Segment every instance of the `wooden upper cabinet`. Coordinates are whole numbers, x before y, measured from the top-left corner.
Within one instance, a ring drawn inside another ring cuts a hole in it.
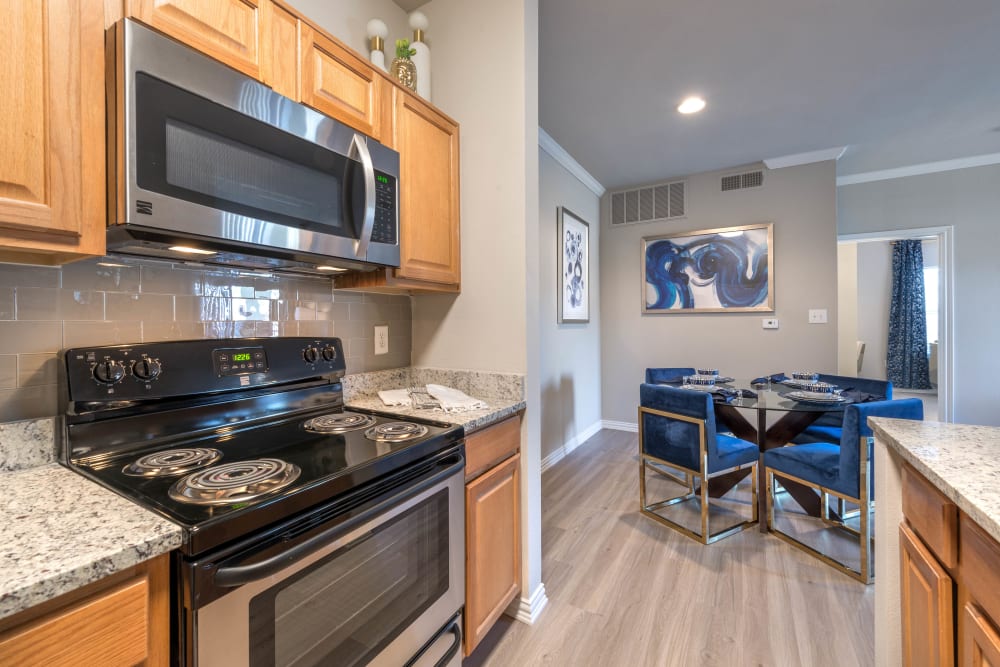
[[[261,6],[267,0],[141,0],[126,0],[126,14],[256,79],[261,80],[261,36],[267,33]]]
[[[442,284],[456,290],[460,282],[459,138],[458,125],[412,95],[401,93],[397,97],[395,120],[395,145],[401,156],[401,200],[400,204],[401,266],[396,272],[397,277]]]
[[[382,123],[381,114],[382,77],[375,73],[373,66],[302,21],[300,29],[300,51],[301,101],[317,110],[342,122],[377,140],[381,138]]]
[[[263,37],[262,81],[276,92],[298,102],[300,98],[299,65],[300,61],[299,46],[299,20],[295,15],[271,2],[267,2],[261,8],[266,13],[265,24],[269,26],[269,30]]]
[[[5,102],[0,128],[0,204],[0,261],[55,264],[104,253],[105,203],[104,106],[104,51],[103,6],[101,0],[24,0],[6,3],[0,30],[6,64],[0,70],[0,92]]]

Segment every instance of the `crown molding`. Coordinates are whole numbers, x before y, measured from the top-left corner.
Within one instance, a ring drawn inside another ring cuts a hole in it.
[[[597,196],[602,197],[606,189],[581,165],[546,132],[539,126],[538,131],[538,146],[554,159]]]
[[[836,161],[843,155],[846,150],[847,146],[840,146],[820,150],[764,159],[763,161],[768,169],[779,169],[832,160]]]
[[[902,167],[841,176],[837,178],[837,186],[842,186],[921,175],[967,168],[1000,164],[1000,152],[982,155],[906,166]]]

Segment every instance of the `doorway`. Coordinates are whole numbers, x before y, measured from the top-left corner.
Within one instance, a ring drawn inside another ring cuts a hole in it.
[[[885,379],[889,330],[889,309],[892,280],[892,243],[902,240],[919,240],[923,253],[924,302],[927,325],[927,356],[931,387],[918,389],[894,387],[894,398],[917,397],[924,401],[926,421],[952,421],[951,386],[952,351],[951,346],[952,227],[941,227],[890,231],[842,236],[838,238],[838,368],[840,374]]]

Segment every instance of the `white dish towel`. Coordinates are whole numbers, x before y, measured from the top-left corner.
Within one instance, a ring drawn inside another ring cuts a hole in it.
[[[386,406],[409,406],[412,402],[407,389],[396,389],[392,390],[382,390],[378,392],[378,396]]]
[[[488,407],[484,401],[473,398],[462,392],[456,389],[440,385],[432,384],[428,384],[426,387],[429,394],[439,401],[442,410],[446,412],[462,412],[472,410],[480,409]]]

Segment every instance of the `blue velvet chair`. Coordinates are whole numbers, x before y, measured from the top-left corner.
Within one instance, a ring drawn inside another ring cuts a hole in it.
[[[844,412],[831,412],[823,415],[792,440],[796,444],[806,444],[815,442],[840,443],[844,418]],[[875,400],[892,400],[893,383],[883,380],[825,374],[819,374],[818,381],[833,384],[842,389],[847,389],[860,392],[876,397]]]
[[[714,542],[756,523],[758,519],[756,468],[759,458],[759,446],[730,435],[717,433],[712,397],[707,393],[647,383],[640,386],[640,406],[638,412],[640,460],[640,506],[643,514],[705,544]],[[708,480],[715,476],[746,468],[751,468],[752,488],[752,518],[712,534],[709,524]],[[662,466],[682,471],[686,476],[686,482],[678,482],[687,487],[684,494],[653,502],[647,502],[646,475],[648,469],[675,479]],[[694,485],[694,479],[700,479],[701,533],[696,532],[665,516],[661,511],[669,506],[698,498]]]
[[[683,376],[695,374],[695,368],[678,367],[674,368],[668,367],[663,368],[646,368],[645,377],[645,383],[652,384],[679,381]]]
[[[867,585],[873,581],[873,560],[871,511],[874,507],[872,458],[873,434],[867,423],[868,417],[885,417],[901,419],[923,420],[923,403],[917,398],[881,401],[848,405],[845,409],[840,444],[818,442],[772,449],[765,452],[767,527],[775,535]],[[775,529],[775,477],[789,479],[817,489],[821,496],[821,520],[837,529],[845,529],[858,536],[860,551],[860,562],[858,570],[800,541],[791,535]],[[829,514],[829,496],[859,505],[860,529],[854,529],[842,521],[831,521]]]

